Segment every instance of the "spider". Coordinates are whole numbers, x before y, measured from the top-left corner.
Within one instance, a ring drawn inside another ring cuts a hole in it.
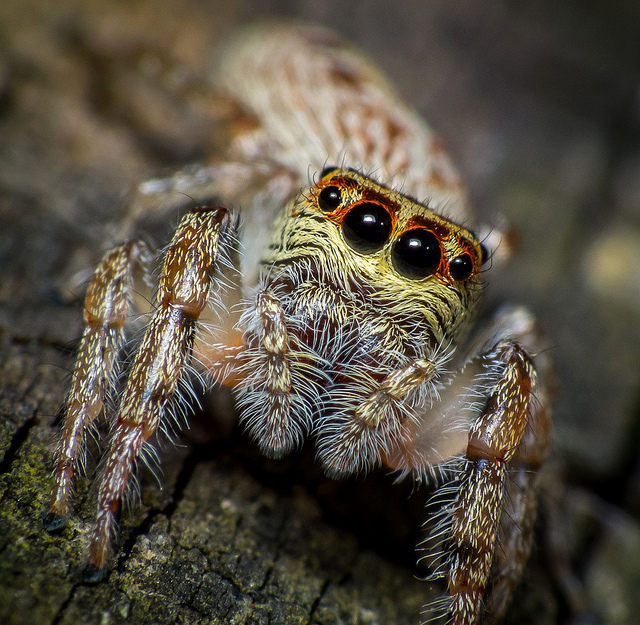
[[[473,331],[489,258],[496,255],[496,234],[475,235],[471,209],[460,177],[437,137],[370,63],[329,30],[297,24],[268,24],[247,29],[227,46],[218,62],[217,89],[229,111],[229,143],[221,157],[206,166],[142,184],[124,216],[124,242],[106,253],[89,283],[84,310],[85,324],[67,402],[65,421],[56,457],[48,527],[57,528],[68,518],[74,477],[82,461],[88,432],[100,416],[112,419],[113,429],[99,482],[97,512],[88,554],[90,576],[97,580],[106,570],[116,516],[138,458],[180,397],[179,387],[195,374],[234,389],[242,424],[266,455],[279,458],[297,448],[308,435],[316,442],[318,460],[330,476],[337,477],[384,466],[417,480],[429,479],[441,484],[435,496],[446,500],[438,515],[431,557],[435,576],[445,578],[446,596],[424,611],[460,625],[502,618],[530,550],[536,507],[536,484],[550,434],[543,339],[532,314],[520,307],[504,307]],[[157,255],[142,240],[129,238],[137,222],[151,213],[163,218],[185,192],[196,198],[219,197],[220,206],[204,205],[183,215],[166,253]],[[149,314],[145,331],[131,362],[123,390],[118,388],[127,331],[141,313]],[[159,269],[154,306],[147,311],[154,267]]]

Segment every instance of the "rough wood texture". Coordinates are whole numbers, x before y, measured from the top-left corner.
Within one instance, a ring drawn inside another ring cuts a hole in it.
[[[0,512],[2,600],[0,614],[3,623],[99,623],[108,615],[108,622],[163,623],[185,622],[230,623],[285,623],[303,623],[361,622],[369,611],[385,622],[411,623],[417,614],[424,589],[410,572],[371,553],[361,552],[353,535],[322,523],[317,503],[302,488],[296,489],[290,477],[271,477],[271,485],[260,480],[257,465],[237,463],[233,451],[242,453],[243,443],[233,440],[203,449],[192,447],[167,452],[162,490],[143,478],[143,505],[125,520],[119,542],[121,549],[113,561],[113,571],[104,583],[89,585],[79,579],[87,544],[87,523],[92,513],[86,497],[69,527],[54,536],[41,531],[41,518],[49,489],[48,464],[52,438],[51,417],[60,398],[65,379],[60,350],[41,343],[24,344],[4,338],[2,376],[6,383],[3,399],[3,441],[10,440],[1,462],[4,475]],[[86,496],[86,481],[79,490]]]
[[[201,89],[215,44],[233,25],[275,12],[278,3],[204,3],[170,0],[136,3],[19,0],[0,4],[0,623],[201,623],[415,623],[430,586],[415,579],[413,542],[419,538],[420,512],[426,493],[403,486],[394,489],[385,475],[337,484],[319,475],[308,452],[281,463],[264,461],[243,437],[220,428],[199,443],[164,447],[162,489],[148,472],[141,476],[142,505],[124,517],[112,572],[105,582],[91,586],[78,581],[91,513],[89,481],[81,482],[76,515],[68,528],[50,536],[40,526],[49,488],[50,457],[55,441],[54,418],[67,387],[70,354],[80,333],[80,304],[61,289],[65,278],[94,264],[110,231],[108,225],[132,184],[212,154],[217,139],[214,109]],[[287,15],[324,21],[367,50],[441,133],[469,180],[475,201],[485,213],[504,212],[522,235],[521,254],[489,290],[489,300],[508,299],[531,306],[551,334],[559,375],[554,454],[569,486],[552,489],[540,537],[565,546],[565,561],[539,543],[510,617],[516,623],[592,622],[631,623],[640,611],[640,479],[639,372],[640,332],[640,146],[636,88],[640,80],[638,18],[633,9],[591,3],[591,13],[563,11],[542,0],[519,10],[499,2],[490,11],[473,3],[371,3],[369,11],[343,8],[337,0],[310,8],[304,3],[290,2]]]

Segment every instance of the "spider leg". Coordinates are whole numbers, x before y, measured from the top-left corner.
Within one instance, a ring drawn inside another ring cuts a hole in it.
[[[187,204],[207,204],[213,201],[232,208],[242,221],[242,238],[245,243],[241,261],[244,287],[258,284],[262,246],[256,241],[263,241],[271,226],[284,205],[300,190],[303,181],[291,170],[265,157],[258,160],[235,158],[232,154],[229,159],[221,159],[207,165],[196,165],[185,169],[169,177],[149,180],[138,185],[122,208],[118,221],[118,229],[110,235],[116,241],[129,238],[142,228],[145,233],[159,231],[164,236],[164,226],[177,215],[182,215]]]
[[[69,502],[76,472],[83,459],[86,447],[86,436],[90,427],[103,411],[106,397],[113,392],[119,371],[118,357],[125,340],[125,327],[132,308],[134,273],[138,263],[143,267],[144,279],[148,278],[147,262],[150,256],[146,245],[140,241],[128,241],[107,252],[98,266],[90,282],[84,302],[84,318],[85,328],[80,344],[66,406],[64,426],[55,457],[54,481],[49,510],[44,520],[45,526],[52,531],[65,523],[69,510]]]
[[[463,472],[460,477],[459,492],[453,506],[451,521],[451,545],[445,565],[451,602],[452,623],[460,624],[475,623],[482,609],[482,599],[490,571],[502,508],[507,467],[523,436],[527,423],[532,390],[536,382],[535,372],[530,359],[518,344],[506,341],[498,344],[490,354],[492,361],[503,364],[503,370],[491,391],[483,411],[470,429]]]
[[[549,448],[551,424],[549,388],[552,374],[550,360],[547,353],[539,353],[534,361],[537,375],[534,397],[529,410],[528,423],[521,441],[509,463],[505,489],[504,504],[490,578],[490,586],[485,596],[486,613],[498,622],[504,616],[512,596],[519,582],[531,549],[537,512],[539,471],[544,462]],[[526,338],[521,334],[520,338],[527,344],[541,346],[543,339],[539,335]],[[536,327],[531,327],[530,334],[537,334]]]
[[[239,371],[238,405],[241,409],[241,420],[264,454],[276,458],[281,457],[301,443],[310,426],[311,414],[310,396],[314,394],[314,385],[305,380],[305,364],[300,351],[295,349],[296,342],[288,330],[282,304],[276,295],[268,290],[262,290],[257,295],[255,302],[245,315],[242,321],[248,328],[245,338],[247,345],[245,360]]]
[[[478,376],[474,392],[481,393],[483,404],[479,414],[469,429],[467,444],[455,480],[455,499],[450,507],[445,508],[446,519],[442,530],[444,560],[437,573],[447,580],[449,597],[445,603],[445,610],[450,622],[459,625],[469,625],[479,622],[482,614],[489,620],[501,617],[506,609],[510,596],[518,581],[529,553],[536,510],[536,493],[537,473],[545,457],[549,439],[549,416],[547,411],[546,370],[544,354],[539,372],[523,345],[540,345],[531,316],[520,309],[503,311],[501,318],[507,331],[496,339],[478,358],[485,363],[485,373]]]
[[[194,165],[184,169],[168,177],[147,180],[138,185],[122,208],[117,236],[124,238],[134,231],[137,223],[145,220],[154,219],[166,221],[167,216],[184,205],[186,200],[202,202],[215,198],[241,212],[243,206],[253,206],[257,201],[271,205],[278,209],[299,189],[300,183],[295,175],[288,169],[267,159],[248,161],[231,158],[227,160],[220,159],[206,165]]]
[[[157,307],[149,323],[130,370],[126,387],[120,405],[98,492],[98,512],[89,550],[88,579],[99,579],[104,573],[108,557],[110,537],[115,524],[115,518],[135,462],[141,452],[143,445],[156,430],[167,402],[176,391],[180,378],[191,356],[200,314],[207,305],[209,298],[212,272],[220,250],[221,240],[230,223],[228,211],[223,208],[194,210],[183,218],[168,249],[161,273],[157,297]]]
[[[319,445],[319,454],[325,467],[330,474],[338,476],[369,469],[381,463],[400,443],[406,435],[404,431],[411,420],[415,415],[408,400],[411,395],[422,390],[424,397],[433,391],[440,364],[438,358],[429,359],[421,358],[389,373],[380,383],[376,384],[365,398],[335,426],[322,433]]]

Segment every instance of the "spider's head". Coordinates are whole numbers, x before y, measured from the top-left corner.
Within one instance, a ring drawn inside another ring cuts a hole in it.
[[[469,318],[479,299],[481,267],[486,260],[486,251],[473,232],[446,219],[418,201],[391,189],[352,169],[326,168],[313,186],[292,203],[285,215],[279,243],[279,253],[292,258],[314,258],[324,282],[329,282],[336,290],[361,291],[374,305],[378,303],[400,319],[413,320],[424,318],[437,336],[454,336]]]

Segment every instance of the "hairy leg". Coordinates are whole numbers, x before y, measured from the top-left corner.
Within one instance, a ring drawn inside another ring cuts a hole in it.
[[[540,359],[540,372],[529,354],[540,351],[542,340],[536,333],[533,317],[521,309],[511,309],[501,313],[492,345],[479,356],[485,365],[485,373],[478,376],[473,392],[480,397],[481,411],[469,430],[467,445],[453,484],[444,487],[455,493],[452,504],[445,510],[446,520],[441,530],[443,541],[443,561],[438,571],[447,581],[449,596],[442,610],[455,625],[469,625],[482,621],[490,622],[503,615],[529,553],[536,510],[537,473],[545,457],[549,440],[549,418],[546,386],[547,366],[544,354]]]
[[[106,398],[114,392],[119,370],[119,355],[125,341],[125,328],[132,311],[134,274],[137,264],[142,265],[145,279],[149,276],[146,266],[150,256],[145,244],[139,241],[129,241],[107,252],[98,266],[90,282],[84,302],[84,317],[85,329],[80,344],[66,406],[64,427],[55,458],[54,480],[49,511],[44,522],[49,529],[60,527],[66,520],[69,510],[69,501],[76,472],[84,460],[87,432],[98,417],[103,414]]]
[[[141,452],[143,445],[156,430],[168,401],[175,393],[189,360],[196,335],[198,318],[209,302],[211,280],[222,237],[229,225],[228,211],[224,208],[196,210],[185,216],[181,222],[166,255],[161,274],[157,297],[157,307],[150,321],[130,369],[128,380],[118,411],[116,424],[107,454],[99,489],[97,518],[90,545],[88,577],[92,579],[99,578],[104,572],[108,556],[110,539],[119,507],[134,465]]]
[[[423,358],[415,360],[404,367],[392,371],[380,383],[374,384],[369,394],[352,410],[343,414],[338,423],[322,436],[319,447],[319,455],[327,471],[338,476],[367,470],[386,462],[392,452],[406,435],[406,431],[417,418],[415,407],[429,401],[435,394],[435,382],[442,371],[443,357],[435,356],[431,359]],[[344,394],[348,395],[354,391],[349,387]]]

